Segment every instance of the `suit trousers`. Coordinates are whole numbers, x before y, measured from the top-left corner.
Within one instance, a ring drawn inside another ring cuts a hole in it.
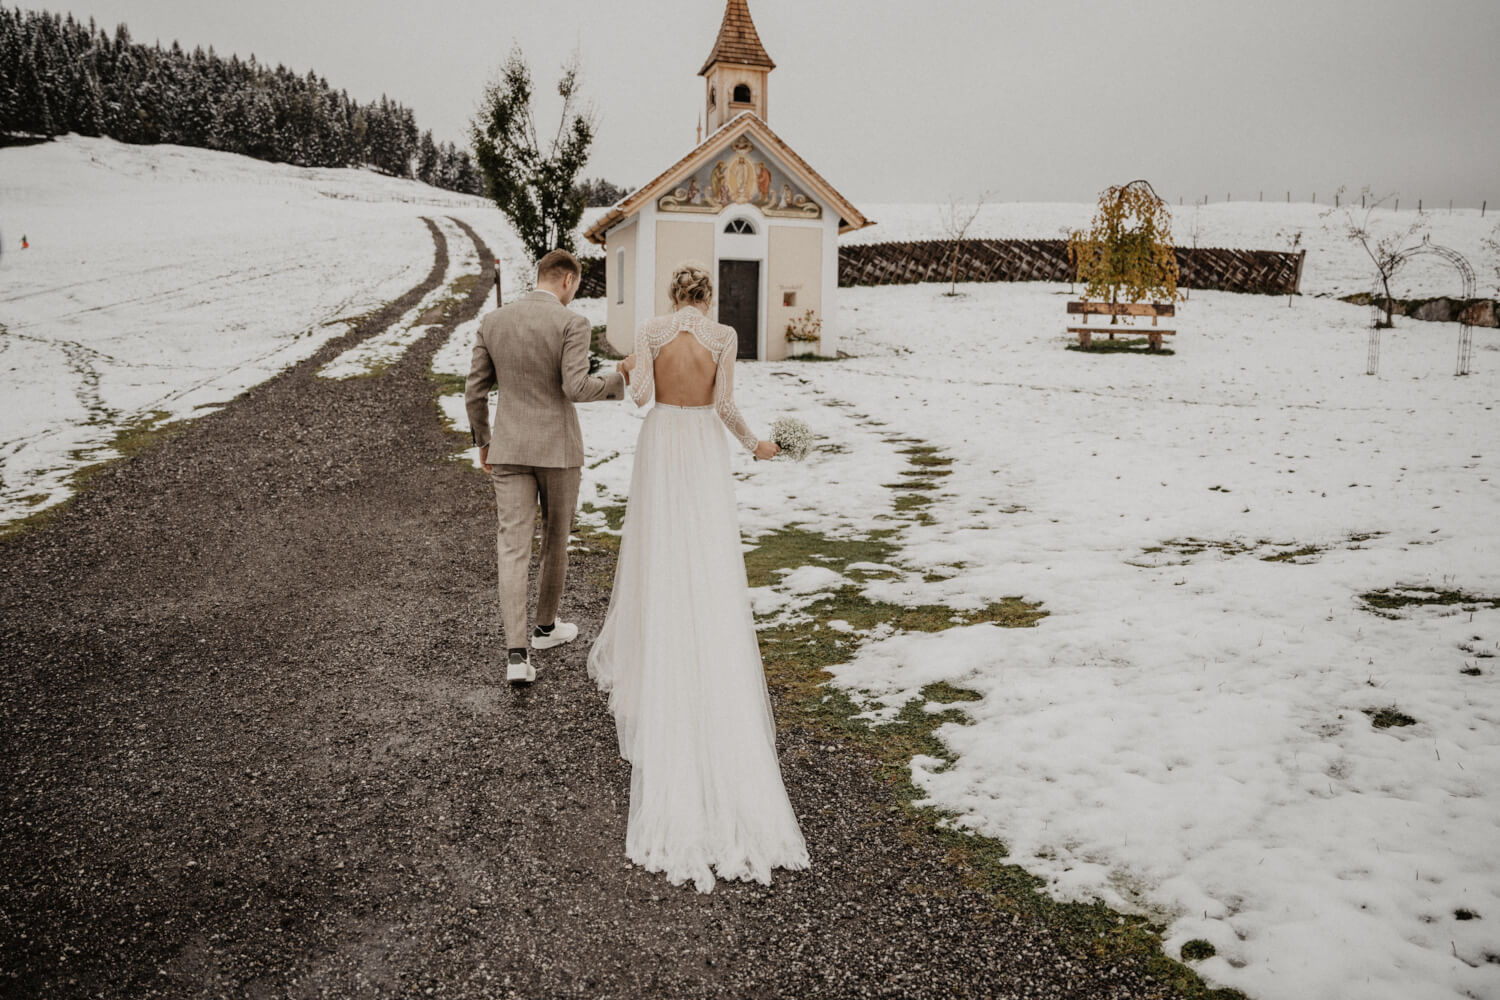
[[[529,645],[527,610],[528,575],[538,504],[541,511],[542,531],[536,620],[539,625],[555,622],[568,562],[568,546],[578,495],[582,468],[551,468],[511,465],[491,465],[491,478],[497,502],[498,591],[507,648],[521,648]]]

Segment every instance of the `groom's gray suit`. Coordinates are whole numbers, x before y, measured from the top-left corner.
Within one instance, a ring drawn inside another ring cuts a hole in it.
[[[466,388],[466,407],[475,446],[488,446],[487,460],[497,501],[498,589],[507,648],[527,647],[527,577],[538,501],[542,512],[542,547],[536,621],[544,625],[555,620],[567,566],[567,551],[585,452],[574,403],[624,398],[624,380],[618,372],[599,377],[588,375],[590,331],[588,320],[562,305],[552,293],[539,289],[484,316],[476,336]],[[498,398],[492,426],[489,415],[488,393],[498,385]]]

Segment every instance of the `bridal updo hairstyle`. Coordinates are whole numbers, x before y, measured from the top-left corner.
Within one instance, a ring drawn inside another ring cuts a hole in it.
[[[676,307],[708,303],[713,297],[713,282],[707,267],[696,261],[686,261],[679,265],[672,274],[670,286],[671,303]]]

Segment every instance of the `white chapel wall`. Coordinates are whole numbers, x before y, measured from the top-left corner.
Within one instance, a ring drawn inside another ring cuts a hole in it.
[[[823,315],[824,290],[822,281],[825,233],[821,225],[774,223],[769,227],[768,266],[765,360],[781,360],[787,356],[786,327],[793,317],[802,315],[809,309],[819,316]],[[795,304],[786,305],[789,295],[795,298]]]
[[[634,273],[638,266],[637,243],[638,224],[633,220],[611,230],[607,236],[606,249],[606,292],[607,296],[606,339],[617,354],[628,355],[633,350],[635,326],[634,322],[637,293]],[[622,253],[623,257],[623,285],[621,279]]]

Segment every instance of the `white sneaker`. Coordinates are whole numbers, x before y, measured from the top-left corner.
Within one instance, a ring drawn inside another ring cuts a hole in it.
[[[534,682],[536,677],[535,668],[531,665],[528,654],[525,658],[507,661],[507,681],[512,684],[528,684]]]
[[[542,633],[534,626],[530,641],[531,648],[540,650],[554,647],[575,640],[578,634],[577,624],[556,620],[550,633]]]

